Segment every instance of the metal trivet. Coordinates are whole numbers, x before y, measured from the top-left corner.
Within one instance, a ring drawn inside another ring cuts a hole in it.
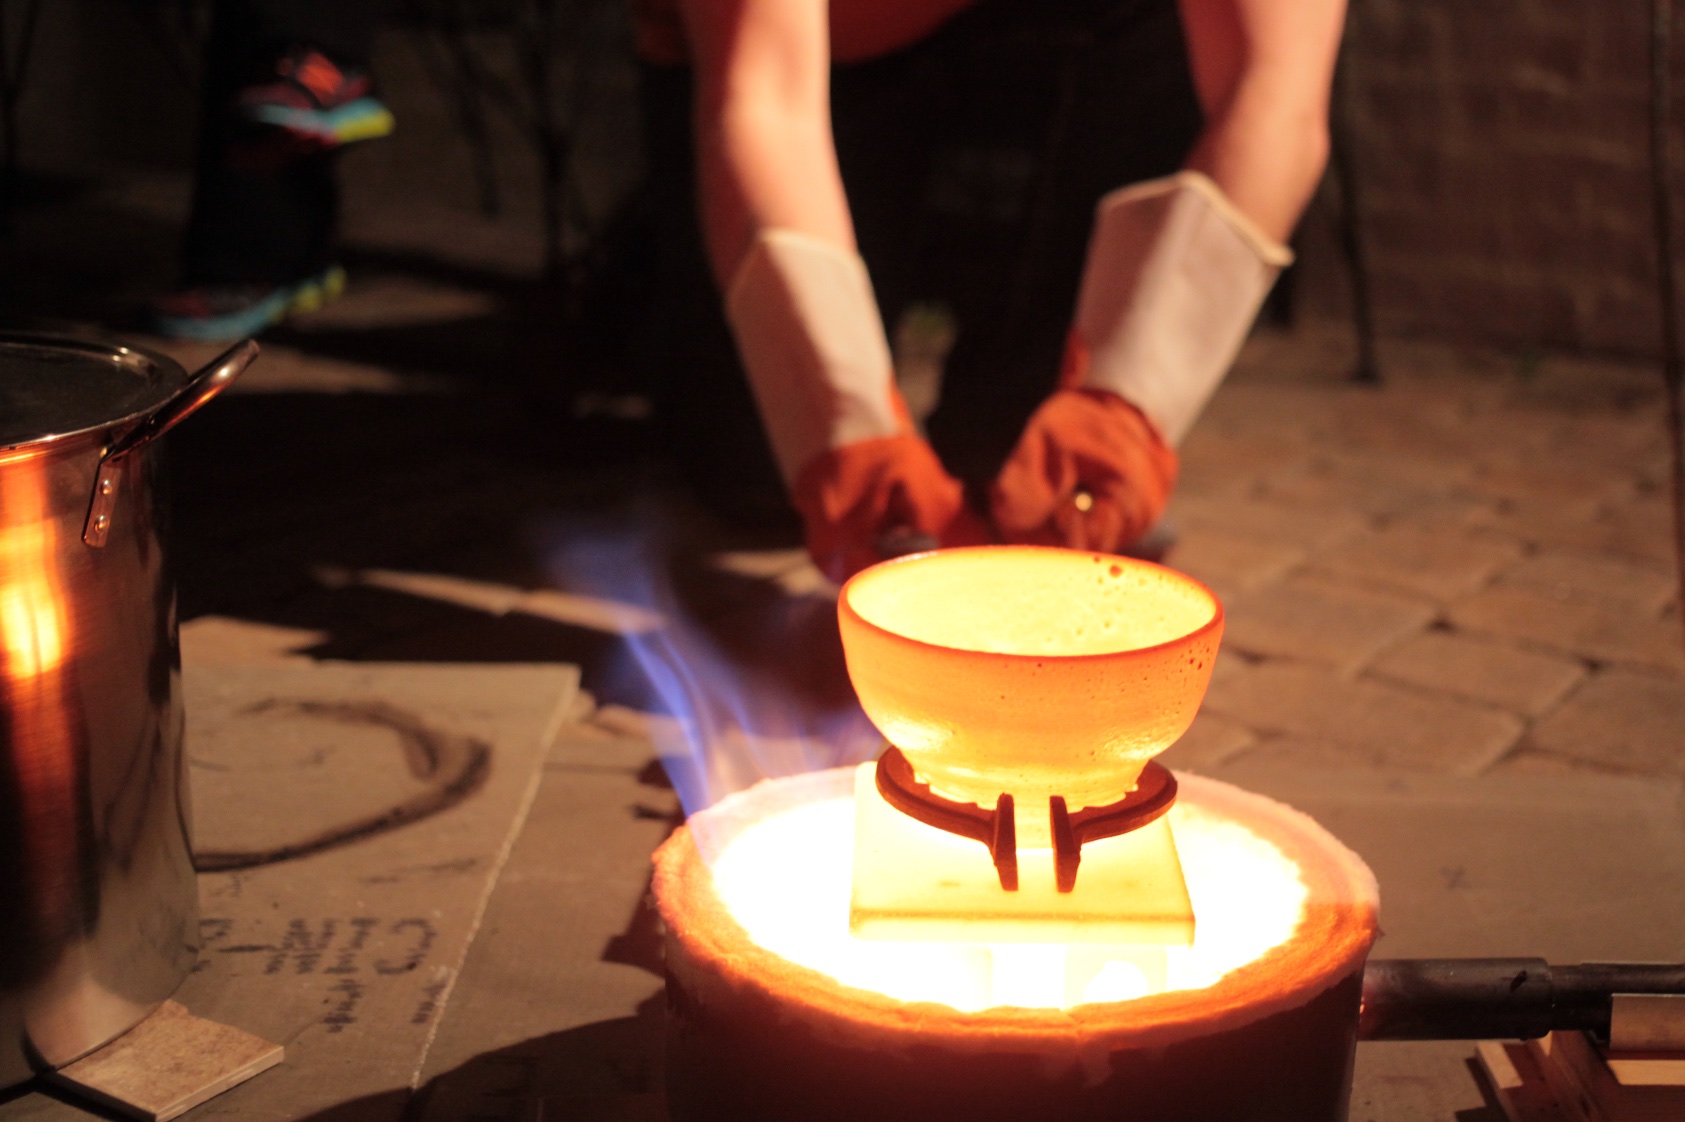
[[[1018,871],[1014,796],[1003,791],[992,810],[970,803],[947,799],[934,793],[928,784],[919,782],[910,763],[899,749],[890,745],[879,758],[876,769],[876,785],[887,804],[927,825],[983,843],[988,849],[1004,891],[1018,891]],[[1083,844],[1131,832],[1161,817],[1175,802],[1178,782],[1169,770],[1155,761],[1147,763],[1133,792],[1115,803],[1069,812],[1064,796],[1051,796],[1049,810],[1058,890],[1064,894],[1074,890]]]

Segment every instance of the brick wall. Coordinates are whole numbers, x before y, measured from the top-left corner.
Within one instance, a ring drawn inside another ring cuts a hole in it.
[[[1361,189],[1373,294],[1381,331],[1454,335],[1519,346],[1653,355],[1659,346],[1648,148],[1649,0],[1353,0],[1346,105]],[[1675,184],[1685,183],[1685,100],[1675,98]],[[1675,189],[1676,206],[1685,217],[1685,190]],[[1675,65],[1680,85],[1685,88],[1685,68]]]

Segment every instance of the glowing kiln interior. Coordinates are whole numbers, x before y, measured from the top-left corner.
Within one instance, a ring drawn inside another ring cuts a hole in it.
[[[1364,962],[1376,931],[1377,890],[1366,866],[1309,818],[1277,803],[1219,782],[1186,776],[1177,814],[1188,881],[1200,911],[1200,930],[1191,949],[1157,948],[1158,966],[1133,949],[1073,944],[866,941],[850,934],[848,916],[855,768],[763,782],[692,817],[657,853],[654,892],[665,930],[669,1005],[669,1099],[674,1119],[916,1119],[926,1122],[1035,1118],[1274,1119],[1308,1122],[1344,1118]],[[1162,971],[1166,990],[1143,994],[1154,969]]]
[[[809,967],[841,983],[909,1002],[930,1001],[968,1012],[1000,1005],[1047,1008],[1138,998],[1148,991],[1155,969],[1142,963],[1140,950],[1099,944],[898,941],[860,938],[850,933],[849,912],[854,816],[853,786],[837,778],[835,795],[795,805],[747,825],[726,844],[713,863],[713,880],[721,901],[754,943],[798,965]],[[1161,948],[1165,990],[1203,989],[1289,940],[1302,919],[1308,892],[1295,863],[1275,844],[1210,804],[1208,786],[1190,778],[1173,816],[1186,880],[1201,922],[1192,946]]]

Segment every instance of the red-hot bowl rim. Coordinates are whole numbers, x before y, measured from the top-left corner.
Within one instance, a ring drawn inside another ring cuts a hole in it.
[[[1222,602],[1208,586],[1185,573],[1151,561],[1093,551],[1031,545],[982,545],[921,552],[881,562],[854,575],[842,586],[838,596],[839,617],[892,643],[969,659],[1050,661],[1065,664],[1145,658],[1170,649],[1189,646],[1214,633],[1221,633],[1225,618]],[[914,564],[936,557],[984,552],[1008,552],[1022,554],[1052,554],[1093,557],[1113,563],[1158,571],[1206,596],[1213,607],[1212,617],[1200,627],[1177,638],[1149,646],[1079,654],[1027,653],[978,650],[929,642],[893,631],[864,617],[851,603],[851,589],[870,574],[881,574],[891,567]]]

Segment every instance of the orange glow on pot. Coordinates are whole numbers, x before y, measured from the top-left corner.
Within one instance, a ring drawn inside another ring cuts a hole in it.
[[[52,931],[68,931],[79,919],[79,887],[47,872],[73,868],[78,839],[77,803],[83,780],[77,732],[64,715],[76,712],[69,656],[69,615],[60,582],[57,529],[48,514],[48,470],[44,458],[13,458],[0,472],[0,694],[11,751],[0,766],[10,763],[10,781],[21,794],[17,837],[29,855],[26,893],[21,909],[24,921]]]
[[[0,474],[0,653],[4,675],[14,681],[34,679],[58,667],[64,661],[66,646],[64,607],[53,577],[57,544],[54,526],[45,513],[45,469],[40,460],[15,461]]]

